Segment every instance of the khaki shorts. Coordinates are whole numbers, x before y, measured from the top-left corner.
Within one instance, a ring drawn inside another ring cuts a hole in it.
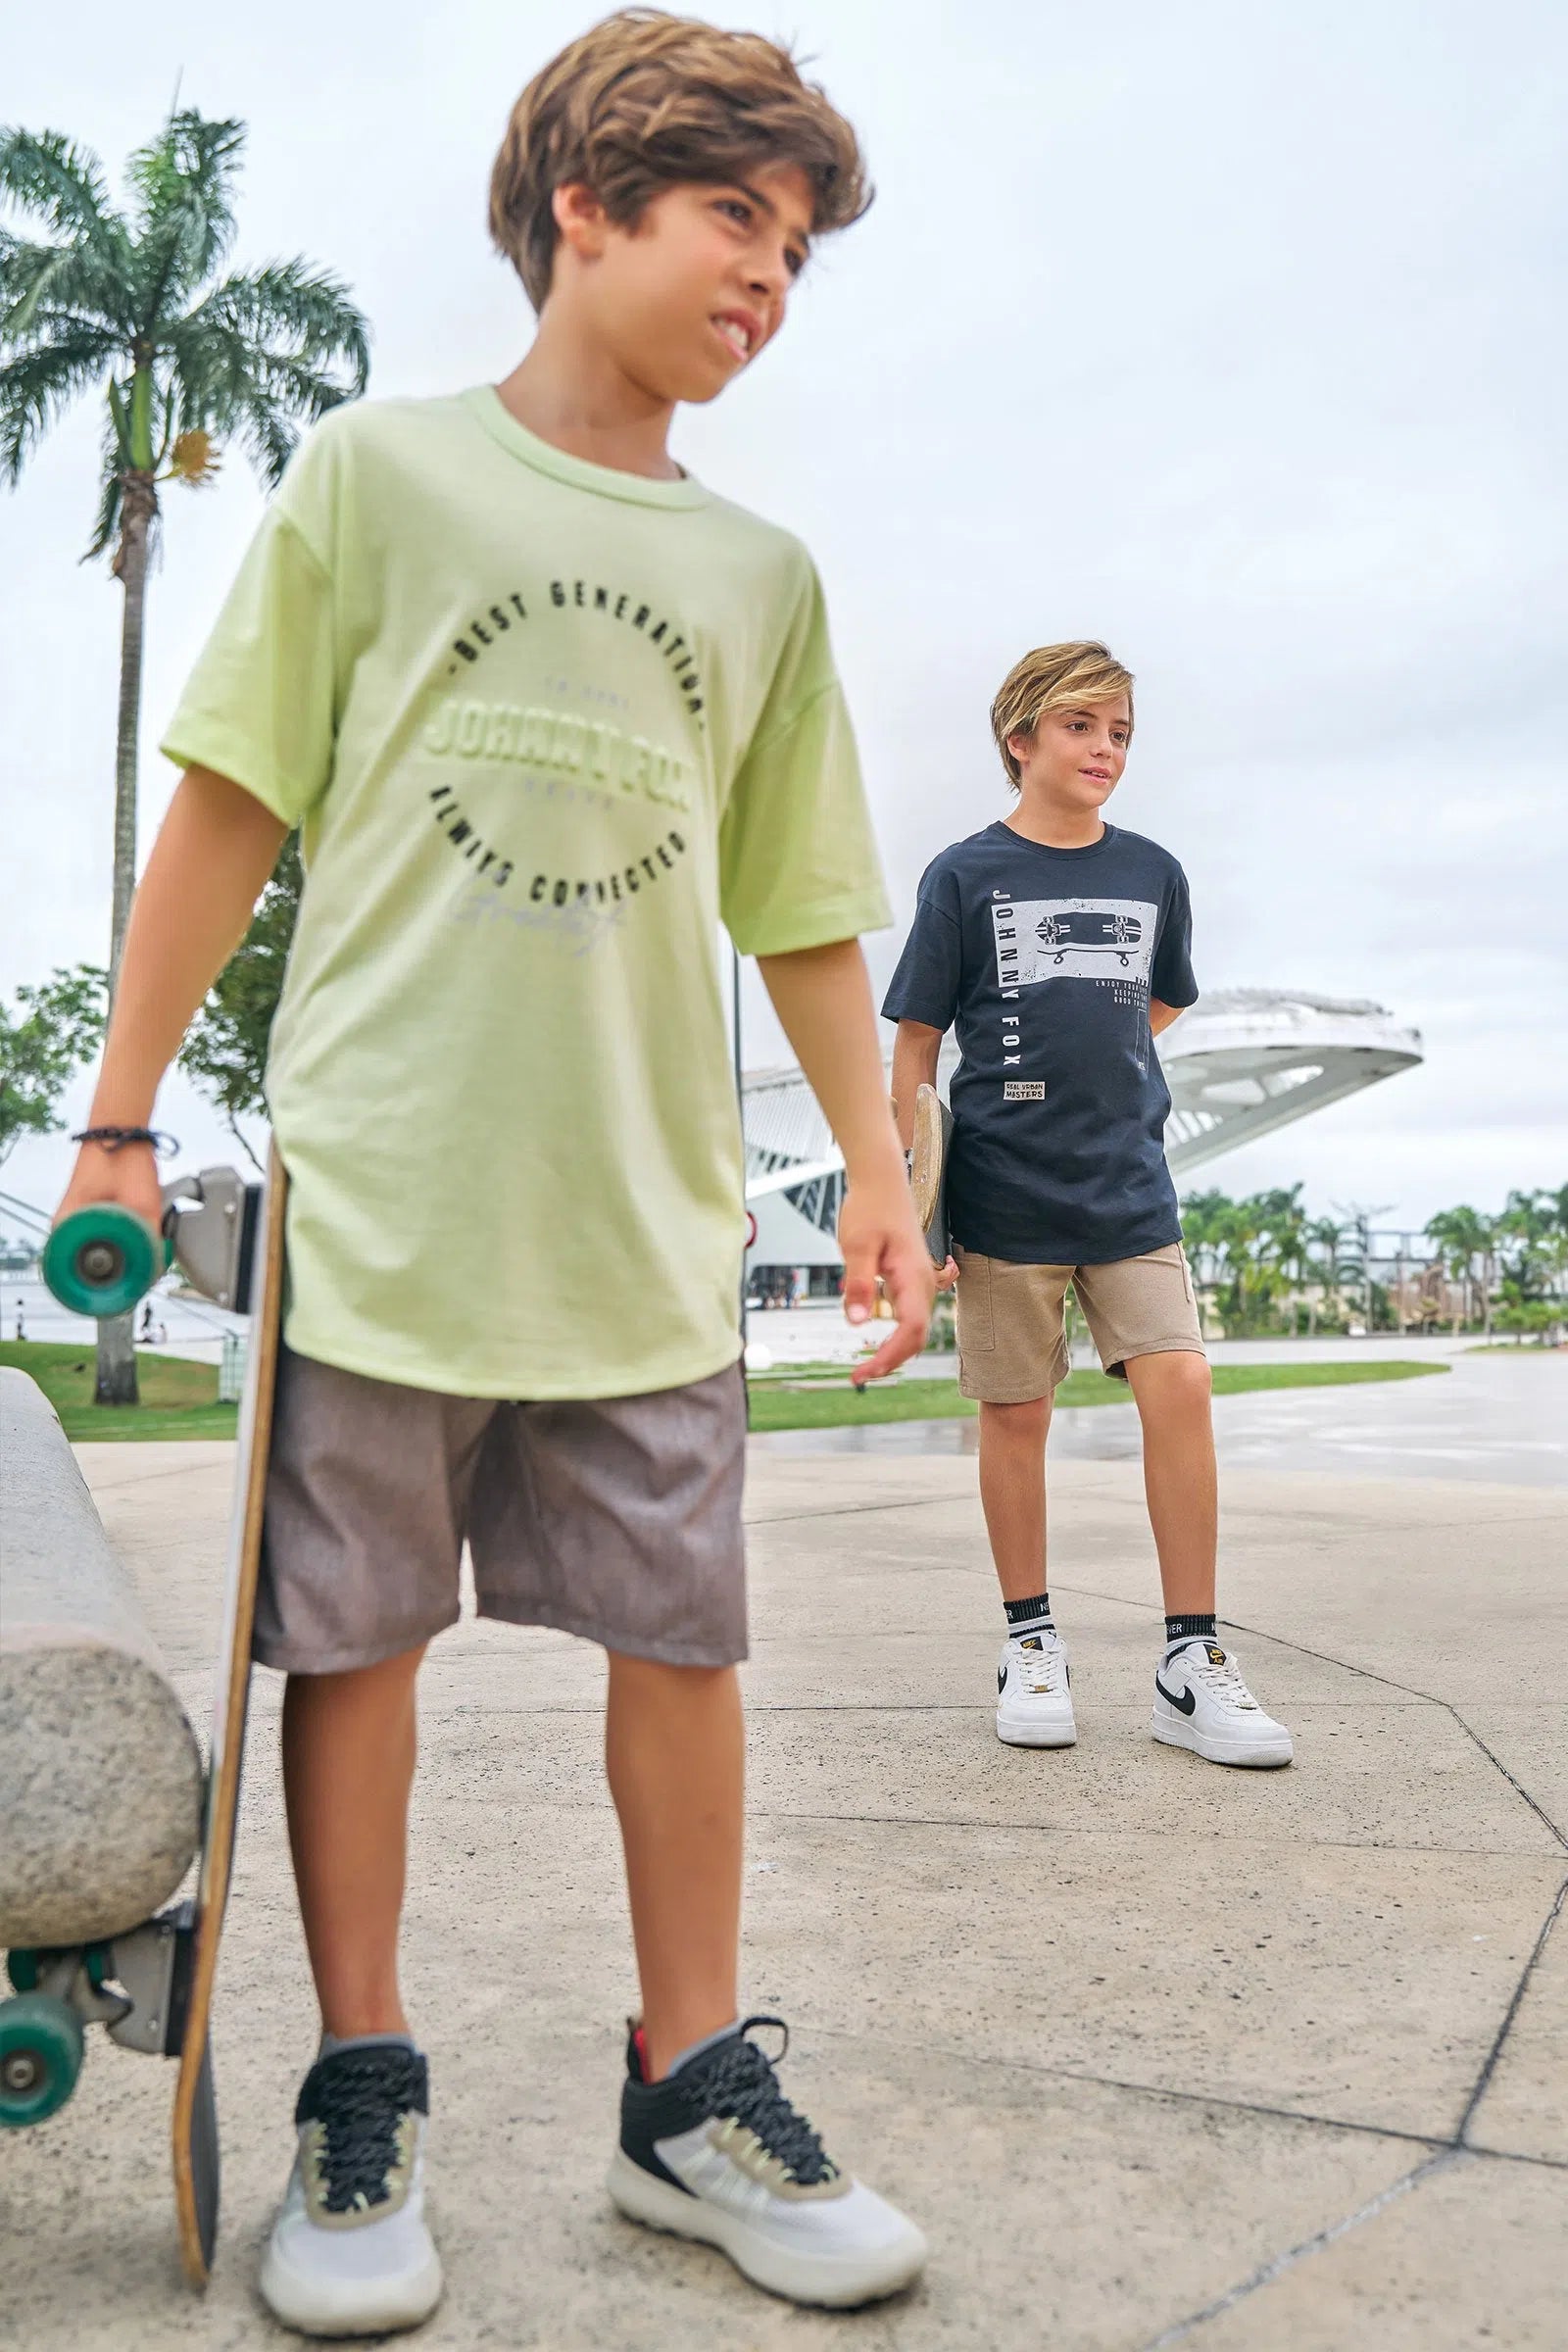
[[[1070,1283],[1087,1321],[1105,1372],[1123,1378],[1128,1358],[1164,1351],[1205,1351],[1186,1255],[1178,1243],[1135,1258],[1083,1266],[1014,1262],[955,1247],[959,1273],[956,1305],[960,1394],[969,1398],[994,1403],[1024,1402],[1051,1396],[1070,1367],[1064,1330],[1064,1298]]]
[[[294,1672],[326,1673],[366,1666],[421,1644],[460,1617],[460,1556],[468,1543],[479,1615],[577,1634],[617,1652],[678,1665],[728,1666],[747,1655],[742,1502],[746,1429],[745,1385],[738,1365],[687,1386],[625,1398],[515,1403],[433,1394],[333,1368],[284,1348],[280,1353],[253,1654],[261,1663]]]

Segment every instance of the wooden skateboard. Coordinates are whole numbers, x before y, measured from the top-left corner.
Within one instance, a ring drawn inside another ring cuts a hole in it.
[[[167,1191],[164,1238],[194,1287],[250,1317],[245,1386],[241,1404],[222,1621],[203,1799],[195,1895],[125,1932],[65,1949],[11,1951],[8,1969],[20,1999],[5,2007],[37,2012],[45,2034],[14,2054],[19,2090],[0,2123],[39,2122],[68,2098],[80,2067],[83,2026],[100,2022],[122,2045],[178,2060],[172,2123],[172,2171],[182,2260],[192,2284],[206,2284],[215,2251],[220,2204],[220,2143],[210,2027],[219,1952],[231,1875],[251,1678],[251,1653],[281,1315],[287,1180],[274,1147],[265,1187],[246,1183],[230,1170],[211,1170]],[[83,1211],[59,1259],[72,1281],[100,1290],[125,1276],[106,1255],[122,1238],[87,1230],[99,1211]],[[20,2079],[29,2065],[37,2082],[29,2101]],[[163,1267],[149,1247],[150,1280]],[[95,1263],[94,1248],[104,1249],[106,1271]]]
[[[923,1082],[917,1089],[913,1126],[910,1177],[913,1204],[933,1262],[940,1268],[950,1255],[947,1214],[947,1165],[954,1116],[932,1085]]]
[[[261,1557],[264,1507],[281,1322],[287,1177],[273,1145],[244,1293],[251,1317],[244,1392],[241,1404],[225,1585],[224,1614],[216,1677],[201,1854],[190,1939],[189,1985],[172,2120],[172,2158],[182,2260],[191,2283],[204,2286],[210,2274],[218,2228],[220,2174],[218,2118],[210,2034],[212,2002],[233,1860],[252,1667],[251,1650]]]

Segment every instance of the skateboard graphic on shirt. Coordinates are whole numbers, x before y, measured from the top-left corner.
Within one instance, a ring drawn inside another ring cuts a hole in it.
[[[82,2063],[83,2027],[100,2022],[122,2045],[179,2061],[172,2114],[171,2154],[182,2262],[192,2284],[206,2284],[216,2246],[220,2202],[220,2140],[210,2028],[218,1960],[232,1869],[251,1678],[251,1653],[281,1316],[287,1179],[274,1146],[265,1187],[219,1168],[166,1189],[161,1234],[118,1207],[86,1209],[57,1228],[44,1263],[51,1290],[77,1312],[120,1313],[173,1261],[205,1296],[251,1318],[241,1415],[194,1894],[127,1931],[80,1938],[68,1948],[12,1949],[8,1969],[19,1999],[0,2005],[0,2124],[40,2122],[68,2099]]]
[[[999,900],[991,908],[998,986],[1004,994],[1050,981],[1081,979],[1105,985],[1149,985],[1160,907],[1154,902],[1132,899]]]
[[[1114,954],[1122,967],[1127,967],[1142,942],[1144,926],[1138,915],[1099,909],[1078,909],[1048,914],[1036,926],[1037,935],[1047,949],[1054,951],[1053,961],[1060,966],[1069,952]]]

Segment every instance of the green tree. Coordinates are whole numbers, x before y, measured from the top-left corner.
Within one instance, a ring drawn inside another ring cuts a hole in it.
[[[222,1111],[232,1133],[254,1164],[260,1165],[238,1121],[266,1111],[265,1077],[269,1045],[296,922],[303,878],[297,834],[290,834],[256,909],[245,938],[215,984],[185,1039],[179,1056],[180,1065]]]
[[[1304,1284],[1308,1266],[1307,1220],[1300,1197],[1302,1186],[1299,1182],[1287,1189],[1276,1189],[1258,1197],[1261,1227],[1260,1268],[1267,1299],[1283,1294],[1290,1303],[1290,1327],[1294,1333],[1297,1298]]]
[[[1308,1295],[1308,1337],[1315,1337],[1320,1304],[1339,1314],[1342,1228],[1338,1218],[1320,1217],[1306,1222],[1303,1228],[1303,1246],[1308,1254],[1308,1271],[1317,1278]]]
[[[1544,1191],[1510,1190],[1495,1226],[1507,1264],[1507,1275],[1519,1296],[1526,1299],[1541,1297],[1545,1290],[1556,1222],[1554,1200]]]
[[[56,1132],[58,1101],[74,1074],[100,1051],[105,1025],[108,975],[100,968],[80,963],[73,968],[59,967],[46,983],[17,988],[13,1009],[0,1005],[0,1165],[24,1136]]]
[[[237,442],[269,485],[280,479],[301,425],[363,390],[368,368],[368,324],[339,281],[299,258],[223,275],[235,233],[234,192],[246,134],[244,123],[175,109],[155,138],[129,159],[127,207],[113,204],[98,157],[60,132],[0,128],[0,196],[38,232],[28,237],[0,226],[0,478],[14,484],[51,425],[81,393],[102,391],[106,414],[98,511],[88,557],[107,553],[124,593],[118,719],[110,972],[115,985],[134,880],[137,764],[146,576],[161,518],[160,485],[174,478],[195,487],[213,481],[223,442]],[[130,1317],[100,1326],[98,1400],[132,1403],[137,1399]]]
[[[1493,1222],[1465,1203],[1450,1209],[1437,1212],[1428,1219],[1426,1232],[1438,1250],[1451,1279],[1464,1287],[1467,1316],[1473,1313],[1478,1265],[1485,1266],[1493,1242]]]
[[[1189,1195],[1181,1204],[1180,1212],[1184,1243],[1193,1268],[1200,1302],[1217,1284],[1226,1259],[1228,1224],[1233,1206],[1228,1196],[1216,1188]]]

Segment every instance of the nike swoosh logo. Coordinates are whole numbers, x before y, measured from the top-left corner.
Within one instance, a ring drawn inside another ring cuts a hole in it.
[[[1007,1677],[1007,1671],[1004,1667],[998,1670],[998,1690],[1000,1695],[1005,1688]]]
[[[1181,1695],[1172,1692],[1163,1685],[1156,1672],[1155,1679],[1156,1691],[1177,1711],[1189,1717],[1194,1714],[1196,1707],[1196,1692],[1189,1686]]]

